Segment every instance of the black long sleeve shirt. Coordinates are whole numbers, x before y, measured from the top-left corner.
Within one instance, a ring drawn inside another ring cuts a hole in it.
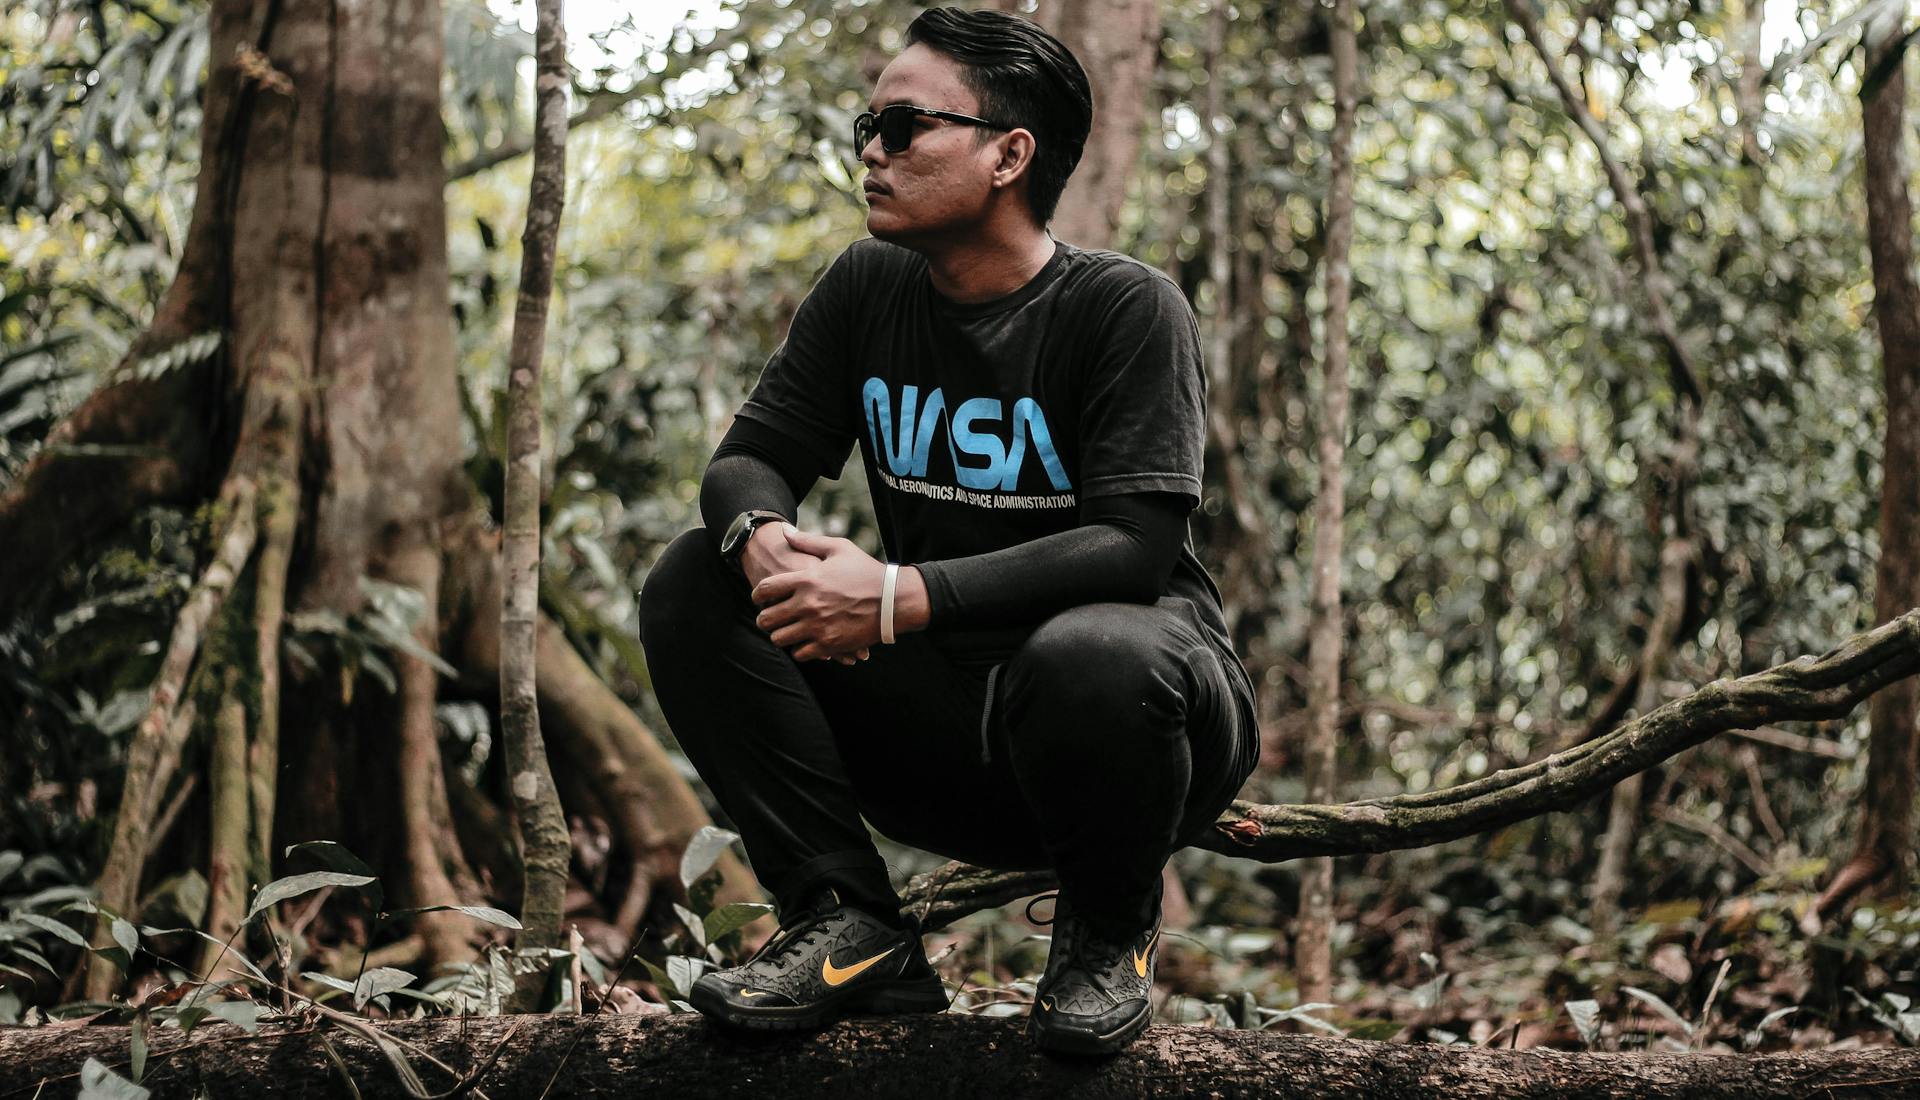
[[[929,629],[1007,626],[1031,623],[1066,608],[1099,601],[1151,602],[1161,595],[1186,537],[1187,500],[1176,493],[1148,491],[1100,496],[1080,504],[1080,526],[986,553],[938,561],[912,562],[926,580],[930,607]],[[738,513],[756,508],[776,511],[791,520],[817,479],[815,462],[802,444],[758,422],[737,417],[714,453],[701,483],[700,504],[703,520],[717,551],[720,538]]]

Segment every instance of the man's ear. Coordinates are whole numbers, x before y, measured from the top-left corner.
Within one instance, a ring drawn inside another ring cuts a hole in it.
[[[1030,170],[1037,147],[1036,139],[1028,129],[1016,128],[1007,134],[1002,145],[1002,154],[995,167],[992,182],[995,187],[1007,187],[1012,185]]]

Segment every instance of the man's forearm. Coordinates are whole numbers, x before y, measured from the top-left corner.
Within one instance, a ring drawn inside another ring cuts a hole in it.
[[[806,497],[817,477],[802,446],[782,434],[745,417],[736,417],[714,452],[702,480],[699,499],[702,520],[716,551],[728,527],[741,512],[757,509],[776,511],[791,521],[797,517],[798,502]]]
[[[1140,493],[1106,498],[1089,504],[1084,525],[989,553],[917,564],[924,583],[927,621],[919,625],[942,628],[999,626],[1028,622],[1080,604],[1105,601],[1150,602],[1160,596],[1185,539],[1187,506],[1182,498],[1165,493]]]
[[[701,485],[699,504],[704,525],[716,552],[728,527],[741,512],[757,509],[776,511],[791,521],[797,513],[797,502],[791,488],[765,460],[750,454],[735,452],[716,455],[709,464]]]

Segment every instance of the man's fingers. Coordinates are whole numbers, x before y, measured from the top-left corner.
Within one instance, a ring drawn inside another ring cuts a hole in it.
[[[784,599],[791,594],[800,582],[801,576],[799,570],[775,575],[764,578],[750,592],[750,597],[754,605],[764,607]]]
[[[789,546],[807,553],[822,557],[830,553],[841,540],[831,536],[820,535],[788,527],[786,531],[786,540]]]
[[[770,632],[801,619],[802,613],[793,600],[784,601],[765,607],[756,614],[755,623],[761,629]]]
[[[774,631],[769,636],[774,643],[782,648],[792,646],[810,639],[804,627],[799,625],[789,625]]]

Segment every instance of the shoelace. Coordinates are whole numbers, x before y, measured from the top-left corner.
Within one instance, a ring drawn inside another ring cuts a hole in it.
[[[742,965],[746,966],[765,961],[778,970],[784,971],[792,965],[794,953],[788,949],[795,949],[816,943],[825,930],[822,925],[828,913],[808,914],[791,927],[782,927],[771,937]]]
[[[1111,972],[1118,968],[1123,956],[1129,953],[1132,944],[1111,942],[1105,939],[1076,913],[1069,908],[1063,919],[1060,914],[1058,890],[1034,896],[1026,905],[1026,917],[1030,922],[1045,927],[1064,919],[1065,925],[1061,932],[1065,933],[1070,956],[1066,961],[1067,966],[1082,962],[1096,988],[1111,994],[1113,986],[1109,979]],[[1055,910],[1044,919],[1033,916],[1034,905],[1047,900],[1055,901]]]

